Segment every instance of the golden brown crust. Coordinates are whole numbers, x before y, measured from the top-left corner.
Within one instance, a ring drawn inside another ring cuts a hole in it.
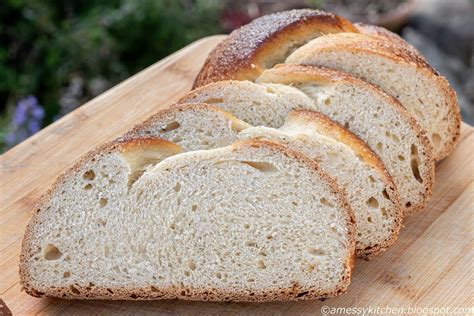
[[[422,176],[424,180],[424,189],[421,197],[422,203],[405,208],[404,214],[407,215],[423,209],[426,204],[429,200],[432,194],[432,188],[434,181],[434,163],[432,149],[431,145],[425,133],[411,114],[407,112],[403,106],[394,98],[390,96],[383,91],[379,87],[345,73],[336,70],[318,66],[291,64],[282,64],[267,70],[258,78],[257,82],[272,83],[277,83],[297,86],[305,83],[328,84],[346,83],[360,87],[365,90],[369,89],[375,93],[383,102],[390,105],[412,129],[418,141],[422,146],[422,154],[425,167]]]
[[[286,51],[282,51],[282,47],[293,48],[323,34],[343,32],[357,32],[356,28],[348,21],[333,14],[317,10],[304,9],[281,12],[264,16],[256,19],[250,23],[234,31],[225,39],[210,53],[196,79],[193,88],[199,87],[212,82],[229,79],[244,80],[253,80],[265,69],[272,66],[268,63],[275,63],[285,58]]]
[[[356,54],[361,52],[378,56],[382,56],[398,63],[408,65],[415,68],[426,76],[431,78],[433,82],[443,94],[447,97],[448,109],[447,119],[451,121],[450,126],[451,137],[445,143],[443,149],[435,154],[435,160],[439,161],[449,155],[460,141],[460,121],[461,123],[460,111],[455,92],[450,86],[447,80],[442,76],[430,65],[426,61],[420,54],[406,48],[406,45],[400,45],[393,41],[384,40],[382,37],[358,33],[339,33],[321,37],[314,41],[310,42],[288,57],[286,63],[297,63],[304,62],[304,56],[316,56],[320,53],[334,51],[340,51],[351,52]]]
[[[395,219],[392,229],[393,233],[389,238],[380,243],[369,248],[361,249],[356,249],[356,254],[358,258],[369,260],[384,251],[396,241],[403,219],[403,214],[400,201],[400,197],[392,178],[382,161],[367,145],[364,141],[338,123],[333,121],[329,118],[321,113],[310,110],[302,109],[298,109],[289,113],[287,121],[298,120],[302,120],[307,124],[316,125],[317,129],[324,128],[324,135],[330,135],[330,137],[348,146],[366,163],[373,167],[382,178],[387,189],[387,194],[394,205],[394,209],[397,211],[394,215]]]
[[[264,291],[228,291],[224,289],[195,288],[185,287],[174,287],[158,288],[151,286],[131,288],[121,287],[117,288],[98,286],[91,284],[86,286],[74,285],[74,290],[70,287],[59,287],[51,288],[44,292],[37,291],[29,282],[28,270],[26,266],[26,258],[31,257],[30,240],[33,236],[30,229],[36,225],[37,217],[35,212],[27,227],[23,241],[20,259],[20,279],[25,292],[34,297],[42,297],[49,296],[73,299],[106,299],[117,300],[168,299],[176,298],[191,300],[216,301],[237,301],[260,302],[279,300],[299,300],[325,298],[340,295],[346,291],[350,281],[354,265],[355,235],[355,224],[354,215],[346,197],[344,190],[338,187],[335,181],[319,169],[319,167],[314,161],[299,153],[295,152],[280,144],[265,141],[249,140],[236,142],[230,150],[238,150],[245,147],[266,148],[277,151],[306,165],[328,184],[333,194],[337,195],[341,206],[345,209],[349,245],[347,245],[349,253],[345,263],[345,269],[341,284],[339,287],[328,293],[319,292],[315,289],[308,290],[300,288],[299,284],[295,283],[290,287],[286,288],[265,289]],[[98,153],[113,151],[122,146],[129,146],[132,140],[126,139],[118,143],[113,141],[90,152],[82,158],[62,175],[58,179],[44,198],[48,198],[60,183],[60,179],[77,170],[83,162],[93,159]],[[164,146],[177,146],[169,142],[155,138],[157,142],[163,141]],[[145,138],[138,141],[149,143]],[[154,141],[150,141],[154,146]]]

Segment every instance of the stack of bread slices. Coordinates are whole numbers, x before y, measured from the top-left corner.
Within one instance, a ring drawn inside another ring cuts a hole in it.
[[[25,233],[20,264],[21,280],[26,292],[34,296],[103,299],[143,299],[176,298],[199,300],[268,301],[324,298],[339,295],[347,290],[356,258],[371,259],[387,249],[396,241],[404,216],[423,211],[431,196],[435,163],[449,155],[459,141],[460,115],[455,94],[445,79],[431,67],[419,52],[396,35],[380,27],[356,24],[329,13],[309,9],[283,12],[262,17],[233,32],[211,52],[195,81],[194,90],[181,97],[170,108],[160,111],[119,138],[90,152],[62,174],[38,204]]]

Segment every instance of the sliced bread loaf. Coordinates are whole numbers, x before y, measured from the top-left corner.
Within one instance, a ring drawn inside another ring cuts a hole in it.
[[[259,127],[247,128],[238,133],[233,126],[246,126],[243,122],[215,107],[201,104],[192,105],[184,104],[173,108],[161,111],[143,123],[136,126],[127,136],[152,135],[174,140],[187,150],[210,149],[232,143],[237,139],[264,139],[282,143],[290,148],[303,153],[320,164],[322,170],[327,173],[346,189],[351,206],[354,211],[357,225],[356,250],[358,257],[369,259],[388,247],[396,240],[402,219],[399,197],[392,180],[381,161],[360,139],[327,118],[314,112],[301,110],[290,112],[285,124],[278,130],[271,128]],[[173,131],[163,132],[163,126],[176,126]],[[331,138],[323,135],[330,134]]]
[[[279,142],[306,155],[317,162],[323,170],[336,180],[338,184],[346,189],[349,201],[354,211],[357,229],[356,242],[356,253],[359,258],[369,259],[386,249],[395,242],[402,222],[403,214],[400,204],[398,192],[395,187],[389,174],[380,160],[361,140],[351,133],[320,114],[313,111],[303,110],[297,110],[290,112],[285,125],[278,129],[263,127],[255,127],[244,130],[239,134],[239,138],[246,139],[261,139]],[[320,130],[326,126],[331,132],[338,135],[338,140],[323,135]]]
[[[430,145],[423,131],[410,114],[394,99],[375,86],[344,73],[325,68],[299,65],[280,65],[272,69],[265,71],[258,80],[264,87],[254,83],[241,81],[222,81],[199,88],[182,97],[178,102],[206,102],[211,99],[213,105],[219,107],[245,121],[252,121],[252,125],[259,126],[280,127],[290,110],[301,108],[321,112],[348,129],[368,144],[371,149],[380,157],[391,175],[399,191],[405,215],[422,209],[431,196],[434,174],[434,164]],[[291,94],[286,97],[275,98],[275,91],[281,91],[282,87]],[[271,86],[271,92],[266,91],[269,83],[277,83]],[[275,111],[280,101],[283,108],[279,111]],[[245,93],[241,92],[240,87],[245,87]]]
[[[209,300],[261,301],[311,299],[337,295],[345,291],[350,281],[354,250],[354,225],[352,212],[342,191],[312,160],[283,146],[264,141],[244,141],[221,149],[184,153],[156,162],[166,156],[180,151],[176,145],[154,138],[139,138],[114,142],[90,153],[58,179],[46,196],[41,200],[28,226],[23,243],[20,265],[21,282],[27,293],[38,297],[45,296],[88,299],[146,299],[173,298]],[[149,156],[151,165],[141,175],[144,152]]]
[[[344,73],[332,69],[310,66],[290,64],[276,66],[264,72],[258,81],[285,84],[290,85],[302,91],[314,101],[312,109],[322,113],[344,126],[365,141],[372,150],[381,158],[389,172],[392,176],[401,196],[401,200],[407,214],[417,211],[423,208],[431,196],[434,177],[434,164],[432,150],[425,133],[409,113],[392,97],[383,92],[378,87]]]
[[[356,33],[339,33],[317,38],[296,50],[286,59],[286,63],[292,63],[323,66],[341,70],[347,72],[379,86],[386,92],[399,100],[402,105],[414,116],[423,129],[427,131],[427,135],[433,147],[435,160],[440,160],[452,152],[459,141],[460,129],[460,111],[458,106],[455,92],[449,85],[445,78],[435,71],[426,61],[413,51],[392,41],[386,41],[383,37]]]
[[[250,23],[234,31],[211,52],[194,82],[194,88],[213,82],[230,79],[241,80],[254,80],[263,70],[283,61],[295,49],[312,39],[325,34],[343,32],[357,32],[356,28],[347,20],[333,14],[317,10],[302,9],[281,12],[263,16],[254,20]]]

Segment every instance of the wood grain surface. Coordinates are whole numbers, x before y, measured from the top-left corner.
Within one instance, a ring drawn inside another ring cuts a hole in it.
[[[390,249],[370,262],[358,261],[348,293],[340,297],[323,301],[288,302],[259,304],[194,302],[177,300],[157,301],[71,301],[56,299],[38,299],[29,296],[22,291],[19,283],[18,264],[21,240],[35,202],[46,190],[60,172],[92,148],[119,135],[158,110],[167,106],[191,88],[192,81],[208,53],[223,36],[213,36],[198,41],[153,65],[86,104],[0,156],[1,175],[0,190],[0,297],[15,315],[46,314],[102,315],[111,314],[170,314],[174,315],[213,314],[276,314],[280,315],[309,314],[320,314],[322,306],[335,307],[369,307],[376,308],[419,307],[436,307],[440,308],[473,307],[474,275],[473,263],[474,129],[466,124],[462,124],[462,139],[454,154],[437,165],[433,199],[425,210],[408,218],[396,244]]]

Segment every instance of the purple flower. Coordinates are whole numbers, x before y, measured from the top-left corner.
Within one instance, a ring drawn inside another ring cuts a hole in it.
[[[10,126],[10,130],[4,139],[8,146],[12,146],[19,143],[40,130],[45,114],[44,110],[38,102],[35,96],[28,96],[28,97],[20,99],[15,109]]]

